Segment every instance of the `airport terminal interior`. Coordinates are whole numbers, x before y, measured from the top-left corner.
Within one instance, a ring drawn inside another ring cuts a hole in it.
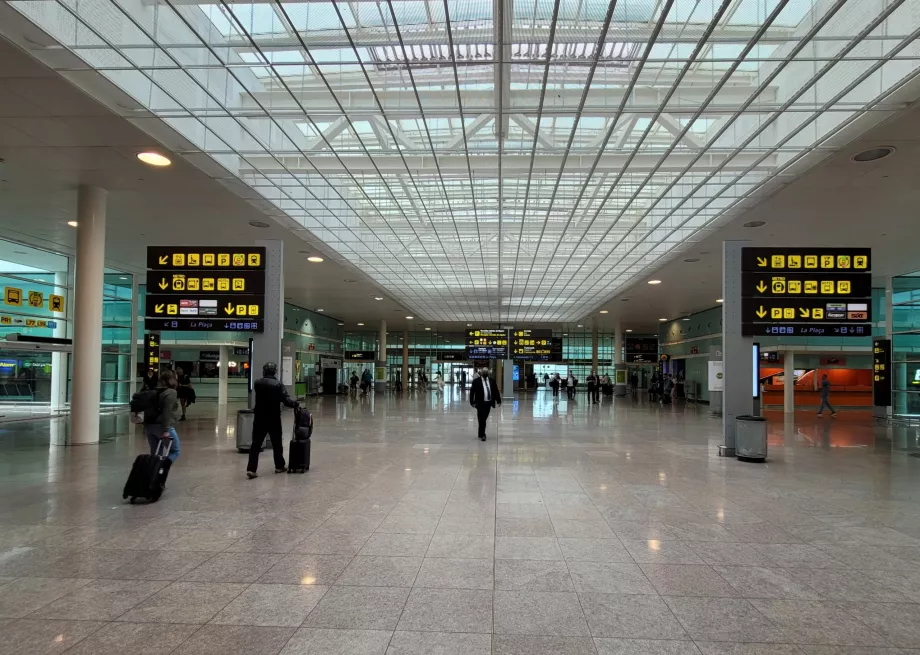
[[[5,0],[0,15],[0,655],[920,655],[920,344],[920,191],[920,0],[131,0]]]

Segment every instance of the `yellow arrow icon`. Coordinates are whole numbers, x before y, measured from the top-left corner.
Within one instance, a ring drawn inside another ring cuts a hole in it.
[[[160,265],[164,265],[168,263],[169,258],[168,255],[163,255],[165,256],[160,256],[158,261]]]
[[[158,286],[162,290],[166,290],[164,289],[168,288],[169,284],[165,279],[161,279],[161,280]]]
[[[159,313],[157,314],[163,313],[165,305],[166,304],[159,304],[155,305],[155,313]]]
[[[799,310],[800,314],[800,318],[809,318],[810,314],[810,310],[806,308],[801,308],[800,306]]]
[[[764,309],[762,305],[761,305],[756,313],[759,318],[761,318],[765,317],[767,313]]]
[[[763,293],[767,288],[767,287],[762,280],[756,287],[757,290],[761,293]]]
[[[758,266],[762,267],[766,267],[767,265],[767,259],[763,257],[757,257],[757,262]]]
[[[225,308],[224,307],[226,313],[229,315],[233,315],[235,310],[233,305],[229,303],[228,304]]]

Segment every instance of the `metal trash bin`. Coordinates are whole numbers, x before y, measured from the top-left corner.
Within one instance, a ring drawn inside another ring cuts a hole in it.
[[[254,418],[254,411],[250,409],[242,409],[237,411],[236,432],[236,445],[238,452],[243,453],[249,452],[251,446]]]
[[[767,420],[759,416],[743,415],[736,417],[735,446],[735,454],[739,459],[763,461],[767,458]]]

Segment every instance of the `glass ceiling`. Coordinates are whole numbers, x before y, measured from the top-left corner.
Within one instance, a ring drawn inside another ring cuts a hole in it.
[[[840,147],[842,129],[863,131],[915,100],[918,93],[908,85],[920,66],[920,0],[461,0],[205,3],[194,0],[10,0],[15,8],[195,145],[183,154],[193,160],[203,152],[252,189],[270,214],[291,217],[306,235],[326,243],[328,255],[365,272],[425,321],[565,321],[583,317],[632,283]]]

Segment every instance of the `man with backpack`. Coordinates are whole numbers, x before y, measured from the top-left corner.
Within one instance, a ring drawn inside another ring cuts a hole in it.
[[[152,390],[145,390],[136,395],[132,402],[132,410],[139,410],[143,412],[144,432],[151,450],[151,454],[156,454],[161,439],[171,439],[168,458],[174,463],[178,459],[180,452],[180,444],[178,435],[174,427],[174,414],[179,406],[177,394],[178,381],[174,372],[170,370],[165,370],[160,374],[158,386]]]
[[[263,377],[253,383],[253,387],[255,398],[253,424],[253,434],[249,454],[249,460],[247,468],[247,478],[252,479],[258,477],[257,472],[259,454],[267,433],[270,439],[273,450],[275,473],[285,473],[287,469],[283,453],[283,442],[281,418],[281,406],[299,407],[299,403],[292,399],[283,383],[277,379],[277,363],[269,362],[263,365]]]

